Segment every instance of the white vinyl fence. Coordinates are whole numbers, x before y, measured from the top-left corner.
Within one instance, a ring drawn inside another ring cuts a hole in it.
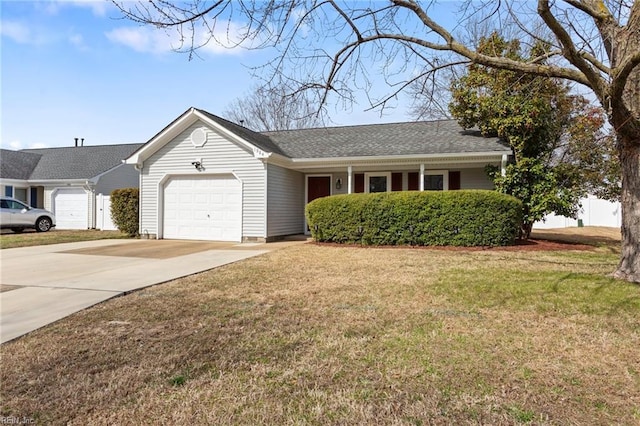
[[[569,218],[552,214],[545,217],[544,221],[534,222],[534,229],[543,229],[572,227],[578,226],[578,220],[581,220],[583,226],[596,226],[617,227],[621,227],[621,207],[620,202],[611,202],[600,199],[594,196],[589,196],[580,200],[582,207],[578,215],[578,219]]]

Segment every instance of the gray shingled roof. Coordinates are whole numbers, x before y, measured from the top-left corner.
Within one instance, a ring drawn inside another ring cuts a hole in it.
[[[32,154],[40,154],[41,158],[28,178],[32,180],[79,179],[89,179],[99,175],[119,165],[143,144],[121,144],[119,145],[109,145],[51,148],[35,149],[26,149],[18,152]]]
[[[261,150],[291,158],[313,158],[318,159],[327,158],[451,154],[511,151],[510,146],[500,139],[493,137],[483,137],[478,130],[465,130],[454,120],[377,124],[267,132],[257,132],[197,108],[191,108],[184,113],[152,138],[150,142],[191,110],[197,111],[227,130],[241,137]]]
[[[28,179],[38,163],[41,159],[41,155],[33,153],[28,153],[3,149],[0,149],[0,178],[24,180]]]
[[[498,138],[485,138],[478,131],[462,129],[455,120],[441,120],[426,122],[412,122],[353,126],[270,132],[263,133],[289,158],[361,157],[376,156],[419,155],[510,151],[509,147]]]

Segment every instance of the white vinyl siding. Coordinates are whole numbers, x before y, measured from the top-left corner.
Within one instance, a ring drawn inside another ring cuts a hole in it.
[[[53,187],[44,187],[44,209],[51,211],[53,210],[53,203],[52,198],[53,192],[55,188]]]
[[[242,234],[243,238],[265,238],[265,225],[264,221],[265,205],[265,184],[264,180],[265,170],[263,163],[254,157],[253,153],[244,149],[210,129],[207,143],[201,147],[196,147],[191,143],[190,136],[195,129],[204,127],[204,123],[198,121],[165,145],[144,162],[141,179],[141,223],[140,230],[143,235],[158,235],[158,193],[163,190],[159,186],[161,180],[168,175],[232,173],[242,182],[243,195]],[[203,171],[198,173],[192,163],[195,159],[202,160]]]
[[[484,168],[471,168],[467,169],[461,169],[460,178],[460,189],[479,189],[494,190],[494,184],[487,175]]]
[[[267,237],[271,237],[303,233],[304,229],[304,175],[301,173],[270,164],[267,169],[267,182],[268,190],[267,203]]]
[[[95,188],[95,193],[97,194],[110,195],[113,190],[124,188],[135,188],[139,187],[139,172],[135,169],[133,165],[127,165],[123,164],[114,168],[100,176]]]

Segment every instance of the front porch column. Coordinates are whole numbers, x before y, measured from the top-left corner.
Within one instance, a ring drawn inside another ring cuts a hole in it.
[[[348,194],[351,194],[353,191],[353,173],[352,166],[348,166],[348,183],[347,181],[348,187]]]
[[[506,176],[506,168],[508,159],[508,155],[507,154],[503,154],[502,156],[501,167],[501,176],[504,177]]]
[[[419,191],[424,191],[424,178],[425,166],[422,162],[420,165],[419,184]]]

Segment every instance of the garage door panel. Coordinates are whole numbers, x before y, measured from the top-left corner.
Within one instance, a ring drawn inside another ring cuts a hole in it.
[[[241,241],[241,219],[242,199],[240,182],[232,176],[226,176],[206,177],[192,176],[176,177],[169,180],[164,188],[164,238],[230,241]]]

